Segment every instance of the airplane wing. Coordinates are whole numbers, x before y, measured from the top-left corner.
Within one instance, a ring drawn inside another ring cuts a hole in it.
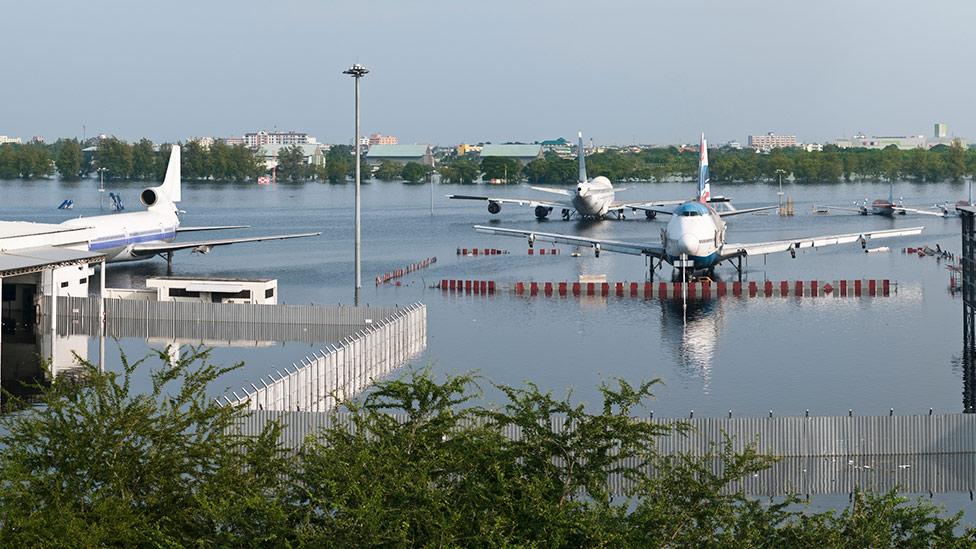
[[[538,191],[567,196],[572,196],[573,192],[569,190],[556,188],[547,187],[531,186],[530,188]]]
[[[494,197],[471,195],[447,195],[447,198],[459,200],[478,200],[492,202],[499,204],[513,204],[532,207],[539,206],[544,206],[558,208],[567,208],[572,209],[576,208],[568,201],[543,200],[535,199],[511,198]]]
[[[136,244],[132,248],[133,255],[144,255],[148,256],[192,248],[195,252],[208,253],[213,247],[240,243],[290,239],[317,236],[321,235],[320,231],[312,233],[303,233],[263,236],[207,240],[178,242]]]
[[[897,212],[925,215],[935,216],[940,217],[948,217],[948,212],[944,210],[942,211],[936,211],[913,208],[909,208],[900,206],[893,206],[892,208]]]
[[[861,213],[865,211],[865,208],[846,207],[838,206],[815,206],[815,208],[823,207],[829,209],[827,210],[833,209],[858,213]]]
[[[663,256],[664,250],[662,246],[653,244],[624,242],[611,240],[597,239],[570,235],[491,227],[476,225],[475,230],[479,233],[525,238],[529,241],[530,245],[534,242],[539,241],[590,247],[594,248],[597,252],[604,250],[634,255],[644,255],[658,258]]]
[[[753,208],[739,209],[733,209],[718,211],[716,211],[720,217],[724,217],[758,212],[761,211],[766,211],[778,208],[777,204],[771,206],[757,207]]]
[[[653,211],[659,213],[671,213],[674,209],[666,210],[659,209],[662,207],[679,205],[687,201],[685,200],[661,200],[659,201],[615,201],[610,205],[610,210],[619,210],[628,209],[648,211]]]
[[[866,246],[867,241],[875,239],[914,235],[920,234],[924,227],[913,227],[901,229],[893,229],[836,235],[819,236],[760,243],[738,244],[725,244],[721,253],[722,260],[740,256],[760,255],[779,252],[783,252],[805,248],[816,248],[831,245],[850,243],[860,241],[862,246]]]
[[[181,226],[176,229],[176,233],[185,232],[196,232],[200,231],[223,230],[230,230],[239,229],[250,228],[250,226],[242,225],[236,225],[234,226],[195,226],[185,227]]]

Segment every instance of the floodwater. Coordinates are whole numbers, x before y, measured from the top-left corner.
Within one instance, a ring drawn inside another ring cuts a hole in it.
[[[422,301],[428,306],[429,349],[417,362],[430,364],[435,372],[474,372],[496,383],[517,384],[527,381],[592,404],[599,403],[599,382],[619,377],[632,382],[660,378],[653,413],[664,416],[744,414],[861,414],[961,412],[963,403],[961,300],[948,292],[950,274],[941,261],[901,253],[902,247],[926,244],[959,253],[960,219],[907,215],[893,219],[834,211],[829,215],[812,214],[813,204],[850,205],[850,201],[888,197],[888,184],[785,185],[785,192],[795,203],[796,216],[749,214],[728,218],[728,241],[743,242],[924,225],[922,236],[876,241],[868,246],[889,246],[892,252],[865,254],[857,244],[767,256],[747,260],[746,280],[790,280],[889,279],[897,283],[897,294],[872,298],[729,298],[690,305],[686,324],[679,303],[623,297],[578,298],[457,295],[429,288],[444,278],[494,280],[500,285],[523,281],[576,281],[581,274],[605,274],[608,281],[644,281],[648,270],[641,257],[604,253],[598,259],[588,250],[573,258],[565,246],[557,256],[528,256],[526,241],[474,233],[472,224],[492,224],[624,240],[657,242],[667,216],[649,222],[639,213],[619,222],[537,221],[530,208],[505,205],[500,215],[490,216],[483,202],[451,201],[443,196],[452,193],[492,193],[501,196],[536,196],[527,186],[408,185],[373,181],[363,185],[363,302],[387,305]],[[353,299],[353,184],[256,185],[199,183],[183,185],[183,225],[252,225],[238,234],[323,231],[320,238],[221,247],[206,255],[177,253],[174,275],[278,278],[281,303],[351,303]],[[98,182],[20,181],[1,181],[0,219],[57,222],[74,216],[99,214]],[[246,347],[217,347],[213,356],[218,363],[245,362],[245,368],[225,378],[226,387],[237,387],[296,361],[322,345],[296,342],[272,342]],[[897,183],[894,195],[921,207],[964,197],[966,185]],[[158,260],[110,265],[106,283],[112,287],[142,287],[145,277],[165,275],[165,261]],[[730,196],[740,208],[777,203],[776,185],[716,185],[712,193]],[[617,198],[640,200],[684,198],[694,191],[693,183],[633,184]],[[435,255],[437,264],[400,279],[401,285],[374,285],[375,276]],[[129,211],[137,210],[141,184],[111,184],[108,189],[120,193]],[[511,254],[485,257],[457,257],[457,247],[504,248]],[[123,340],[118,343],[131,356],[142,356],[150,346],[144,341]],[[113,342],[107,343],[109,368],[119,364]],[[718,270],[719,279],[734,280],[734,270],[727,264]],[[64,198],[75,202],[73,211],[55,209]],[[91,341],[88,356],[97,357],[97,342]]]
[[[574,258],[564,246],[559,256],[528,256],[525,240],[477,234],[471,226],[485,224],[656,243],[667,216],[651,222],[638,214],[619,222],[536,221],[530,208],[504,206],[500,215],[491,216],[482,202],[448,201],[443,195],[454,193],[535,196],[527,186],[408,185],[373,181],[363,186],[363,303],[390,305],[421,301],[428,306],[428,349],[416,362],[430,365],[435,373],[475,372],[494,383],[515,384],[531,381],[548,390],[594,405],[600,403],[599,383],[619,377],[634,383],[655,378],[662,380],[650,407],[658,417],[739,415],[870,414],[954,413],[963,411],[962,302],[948,292],[950,274],[941,261],[900,253],[903,246],[939,245],[959,255],[960,219],[901,215],[895,219],[844,213],[812,214],[814,204],[850,205],[852,201],[888,197],[888,184],[786,185],[784,191],[795,203],[796,216],[745,215],[728,218],[728,241],[748,242],[924,225],[922,236],[873,242],[869,246],[889,246],[892,252],[865,254],[857,244],[800,252],[795,260],[784,254],[748,259],[745,280],[792,280],[889,279],[898,285],[892,296],[869,298],[729,298],[690,305],[686,324],[679,303],[623,297],[577,298],[458,295],[429,288],[443,278],[493,280],[502,285],[522,281],[576,281],[581,274],[605,274],[608,281],[644,281],[648,270],[640,257],[586,251]],[[238,234],[322,231],[321,238],[238,245],[214,249],[209,255],[177,253],[174,274],[182,276],[224,276],[278,279],[281,303],[353,303],[353,184],[273,185],[199,183],[183,185],[184,225],[252,225]],[[0,219],[59,222],[72,216],[100,214],[97,182],[21,181],[0,181]],[[212,359],[219,364],[246,363],[214,388],[215,397],[298,361],[326,343],[266,341],[214,348]],[[896,183],[894,193],[909,205],[926,206],[962,198],[968,192],[964,184],[916,184]],[[164,260],[110,265],[106,282],[113,287],[142,287],[146,277],[166,275]],[[776,185],[715,185],[712,193],[731,196],[739,208],[777,203]],[[694,183],[634,184],[617,198],[639,200],[684,198],[694,193]],[[107,368],[119,369],[118,347],[135,359],[166,343],[126,339],[107,343]],[[374,286],[374,277],[428,257],[438,257],[435,266],[400,278],[401,285]],[[953,511],[963,509],[967,525],[976,522],[972,506],[962,494],[945,494],[935,498]],[[109,185],[135,211],[143,183]],[[457,247],[500,248],[511,254],[485,257],[457,257]],[[96,361],[98,341],[76,337],[68,345]],[[825,496],[814,502],[817,509],[844,505],[843,496]],[[734,280],[732,267],[720,267],[718,278]],[[73,199],[74,211],[55,209],[63,199]],[[484,383],[487,401],[497,401],[499,395]]]

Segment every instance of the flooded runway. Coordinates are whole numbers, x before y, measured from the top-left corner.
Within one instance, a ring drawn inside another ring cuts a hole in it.
[[[653,406],[656,415],[748,415],[841,414],[915,413],[963,411],[963,374],[961,363],[961,300],[948,294],[949,272],[937,260],[901,254],[901,247],[928,244],[959,252],[959,219],[904,216],[893,219],[849,214],[813,215],[813,204],[847,205],[854,200],[887,195],[887,184],[793,185],[785,189],[796,205],[797,216],[747,215],[729,218],[728,241],[750,241],[926,225],[922,237],[885,241],[892,253],[865,254],[858,245],[845,246],[749,259],[745,280],[889,279],[898,283],[896,295],[882,299],[729,298],[690,304],[687,325],[673,302],[611,297],[558,298],[446,294],[428,287],[445,278],[515,281],[575,281],[581,275],[606,275],[608,281],[644,281],[647,269],[642,258],[605,253],[596,259],[589,250],[574,258],[564,246],[562,255],[528,256],[525,241],[477,234],[470,227],[476,223],[625,240],[657,242],[664,223],[633,215],[623,222],[536,221],[530,209],[504,207],[499,216],[489,215],[483,204],[450,202],[443,195],[472,189],[453,185],[435,185],[432,193],[430,186],[372,182],[364,186],[364,301],[379,306],[423,301],[428,307],[429,336],[427,352],[418,360],[446,373],[475,371],[498,384],[530,380],[559,393],[570,389],[578,399],[597,403],[599,381],[612,377],[636,380],[658,377],[665,381]],[[282,303],[352,303],[352,185],[270,185],[184,184],[184,222],[189,225],[251,224],[248,233],[323,231],[321,239],[230,246],[205,255],[177,254],[175,275],[278,278]],[[98,214],[96,182],[4,181],[0,185],[7,199],[0,207],[0,218],[55,222],[71,216]],[[296,341],[260,347],[220,347],[212,355],[220,363],[244,361],[246,365],[227,385],[262,376],[297,359],[324,342]],[[924,206],[964,196],[964,185],[901,183],[894,190],[908,204]],[[165,261],[110,266],[107,283],[111,287],[141,287],[146,277],[165,275]],[[714,188],[743,207],[777,203],[773,185],[733,185]],[[693,192],[692,183],[631,184],[626,199],[672,197]],[[373,277],[434,255],[438,263],[398,279],[401,285],[372,286]],[[484,257],[457,257],[457,247],[500,248],[510,254]],[[118,343],[131,356],[140,356],[152,345],[138,338],[121,338]],[[135,204],[141,184],[117,185],[127,204]],[[77,206],[69,213],[56,210],[57,203],[70,197]],[[520,196],[533,191],[520,187],[491,190]],[[735,272],[728,264],[717,271],[720,278],[732,281]]]

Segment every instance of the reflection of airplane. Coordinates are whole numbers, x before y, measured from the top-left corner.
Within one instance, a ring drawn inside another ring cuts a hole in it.
[[[662,315],[661,326],[663,347],[674,353],[677,363],[682,366],[683,372],[700,378],[704,384],[703,390],[707,393],[712,375],[712,365],[717,352],[719,337],[725,322],[722,301],[710,299],[688,300],[686,311],[679,300],[661,300]]]
[[[73,234],[71,241],[60,245],[64,247],[104,253],[109,262],[141,260],[164,255],[171,264],[173,251],[188,249],[201,253],[208,253],[213,247],[238,243],[316,236],[321,233],[306,233],[174,242],[177,233],[196,231],[236,229],[241,226],[181,227],[175,204],[181,200],[180,147],[173,146],[163,183],[159,186],[145,189],[140,194],[141,201],[147,207],[146,211],[105,215],[73,219],[60,223],[62,227]]]
[[[516,204],[535,208],[535,214],[538,219],[545,219],[556,208],[560,208],[563,219],[569,219],[574,213],[580,217],[602,219],[612,211],[618,219],[624,219],[624,209],[644,210],[648,218],[655,218],[657,211],[650,207],[680,204],[682,200],[660,201],[626,202],[615,201],[615,192],[625,189],[615,189],[608,177],[600,176],[591,179],[587,179],[582,134],[580,132],[578,146],[579,177],[575,191],[546,187],[530,187],[538,191],[564,196],[560,199],[530,199],[464,195],[447,195],[451,199],[474,200],[483,200],[488,202],[488,211],[492,214],[499,214],[502,204]]]
[[[474,226],[478,232],[527,238],[530,246],[537,240],[542,241],[592,247],[597,255],[602,250],[652,257],[652,273],[654,268],[653,259],[658,259],[658,268],[665,261],[681,270],[683,277],[689,277],[701,273],[711,274],[719,263],[752,255],[761,255],[777,252],[790,252],[794,258],[797,250],[858,241],[866,248],[867,241],[871,239],[920,234],[922,227],[811,237],[756,243],[730,244],[725,241],[726,224],[721,217],[774,208],[777,206],[718,212],[706,202],[710,195],[706,142],[702,134],[701,148],[698,199],[683,203],[672,211],[659,209],[659,213],[670,213],[672,217],[666,228],[661,230],[661,244],[596,239],[571,235],[479,226]],[[741,277],[741,265],[738,269]]]
[[[853,207],[829,206],[826,208],[849,211],[865,215],[871,214],[892,217],[897,214],[898,215],[914,214],[944,217],[948,216],[948,209],[946,205],[938,206],[940,210],[931,210],[905,207],[901,199],[897,202],[894,201],[893,192],[893,184],[889,182],[889,196],[887,200],[883,199],[879,199],[875,200],[869,204],[867,197],[861,202],[855,202]]]

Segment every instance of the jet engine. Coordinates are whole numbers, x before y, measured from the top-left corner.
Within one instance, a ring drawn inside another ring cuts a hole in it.
[[[536,206],[535,211],[535,216],[539,219],[543,219],[547,218],[550,213],[551,213],[552,209],[551,207],[542,206]]]
[[[501,206],[498,202],[490,201],[489,200],[487,208],[490,214],[498,214],[501,210]]]
[[[141,192],[140,197],[141,202],[147,207],[150,207],[157,203],[158,199],[158,195],[156,190],[152,188],[147,188]]]

